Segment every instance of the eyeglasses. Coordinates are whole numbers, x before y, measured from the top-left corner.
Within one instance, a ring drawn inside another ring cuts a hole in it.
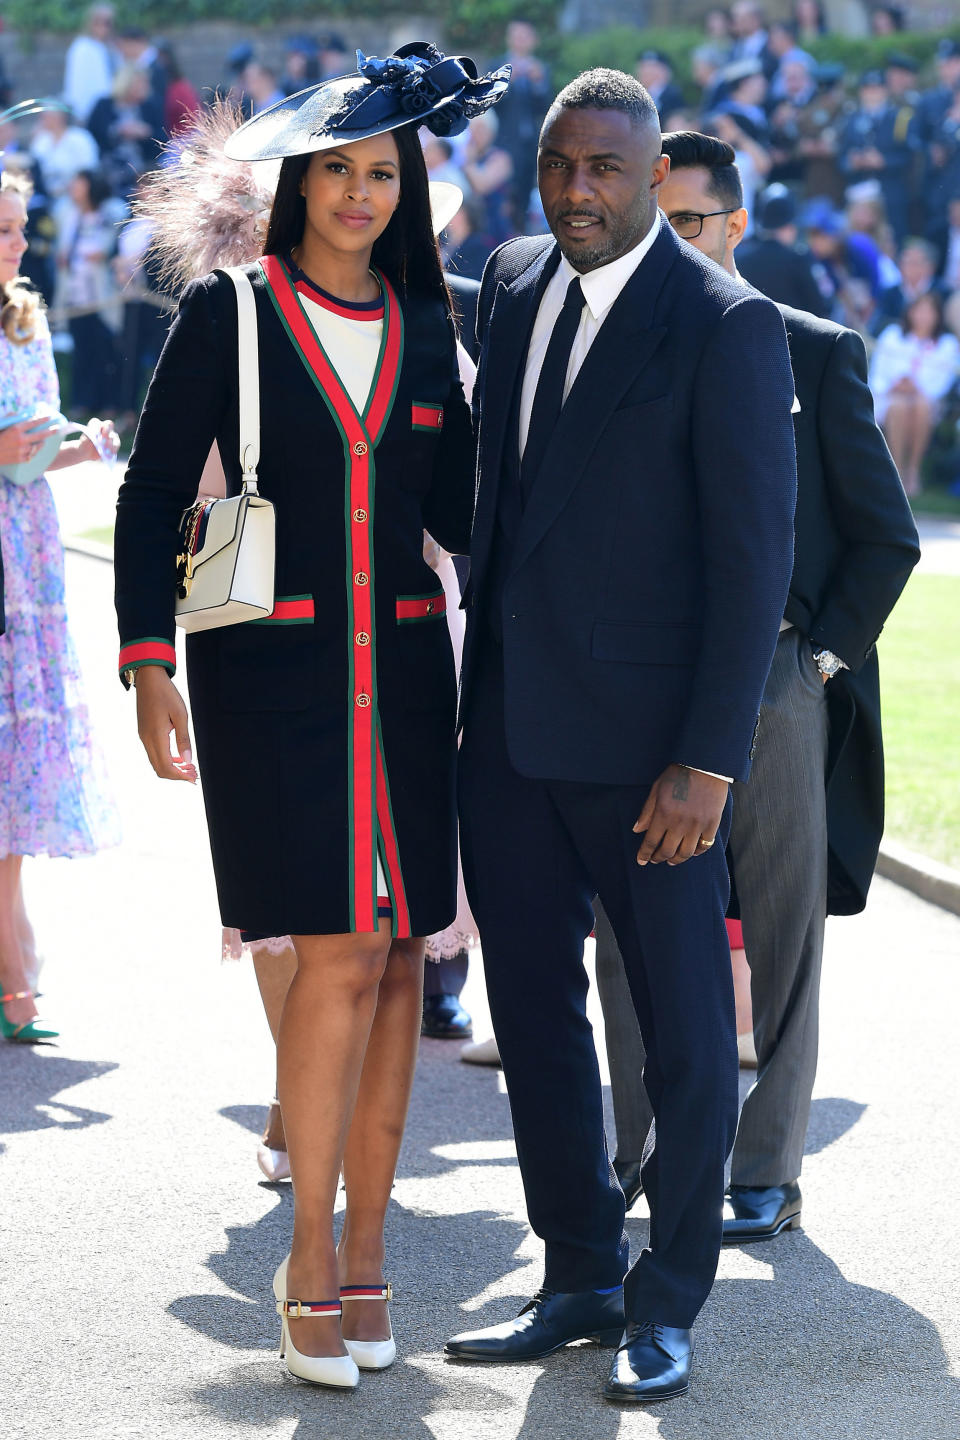
[[[688,240],[694,240],[701,235],[704,220],[715,216],[732,214],[737,207],[704,213],[690,212],[679,212],[667,217],[669,223],[679,237]]]

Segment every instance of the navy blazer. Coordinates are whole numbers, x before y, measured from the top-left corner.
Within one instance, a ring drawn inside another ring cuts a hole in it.
[[[791,410],[794,390],[783,322],[773,303],[735,281],[662,226],[656,241],[610,310],[570,392],[517,531],[501,594],[507,742],[512,765],[530,777],[610,784],[650,783],[671,761],[746,780],[760,701],[776,642],[792,569],[796,468]],[[461,717],[468,726],[479,635],[488,625],[490,563],[505,446],[518,443],[510,423],[534,318],[560,253],[550,236],[512,240],[493,254],[485,272],[478,309],[481,361],[476,393],[480,413],[478,495],[473,530]]]

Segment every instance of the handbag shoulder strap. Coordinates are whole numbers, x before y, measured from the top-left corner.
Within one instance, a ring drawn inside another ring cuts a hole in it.
[[[242,267],[223,267],[236,289],[238,312],[239,420],[239,447],[244,493],[258,494],[257,470],[260,454],[260,414],[258,333],[255,296],[251,282]]]

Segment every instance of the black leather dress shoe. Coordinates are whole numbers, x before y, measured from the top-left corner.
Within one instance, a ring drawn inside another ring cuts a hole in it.
[[[457,996],[450,994],[424,995],[422,1018],[421,1035],[429,1038],[463,1040],[469,1039],[472,1035],[472,1021],[470,1016],[461,1005]]]
[[[629,1211],[643,1192],[640,1161],[614,1159],[613,1168],[624,1194],[626,1211]]]
[[[688,1390],[693,1351],[691,1330],[648,1323],[628,1323],[624,1339],[615,1356],[610,1375],[603,1392],[606,1399],[639,1403],[664,1400],[685,1394]]]
[[[794,1181],[782,1186],[756,1187],[729,1185],[725,1199],[722,1240],[723,1245],[741,1244],[772,1239],[783,1231],[800,1227],[802,1201],[798,1183]]]
[[[589,1339],[602,1346],[611,1347],[618,1345],[623,1335],[624,1321],[622,1289],[603,1295],[593,1291],[563,1293],[542,1289],[522,1309],[514,1321],[457,1336],[446,1342],[444,1353],[450,1357],[473,1361],[507,1362],[539,1359],[576,1340]]]

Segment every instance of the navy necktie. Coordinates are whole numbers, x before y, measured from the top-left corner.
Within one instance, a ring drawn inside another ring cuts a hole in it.
[[[521,492],[524,506],[528,500],[545,451],[558,421],[563,403],[565,382],[572,348],[579,326],[584,303],[584,298],[579,275],[568,286],[563,307],[555,324],[544,358],[535,394],[521,467]]]

